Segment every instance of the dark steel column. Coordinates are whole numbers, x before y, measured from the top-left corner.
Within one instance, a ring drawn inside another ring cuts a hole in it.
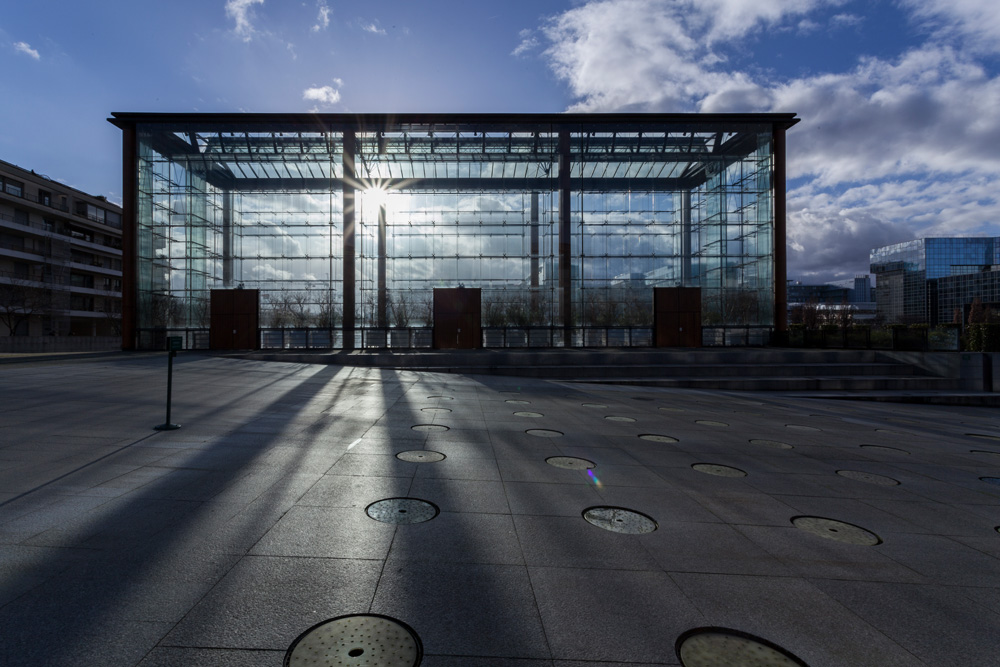
[[[532,192],[530,203],[530,286],[536,289],[539,285],[539,192]]]
[[[123,350],[135,350],[137,343],[137,257],[138,247],[137,240],[138,156],[135,124],[122,128],[123,136],[123,204],[122,239],[122,309],[121,317]]]
[[[386,266],[386,205],[383,201],[379,206],[378,224],[377,271],[377,319],[379,327],[384,328],[388,326],[387,309]]]
[[[355,318],[356,297],[355,242],[355,204],[356,197],[355,180],[355,146],[356,134],[352,131],[344,131],[343,136],[342,162],[343,166],[342,193],[343,205],[343,350],[354,350],[356,325]]]
[[[681,209],[680,214],[681,236],[681,285],[685,287],[691,287],[692,271],[691,220],[691,194],[690,190],[685,190],[681,192]]]
[[[233,281],[233,238],[232,215],[232,200],[233,196],[231,190],[224,190],[222,194],[223,205],[222,212],[222,249],[223,271],[223,287],[232,287]]]
[[[563,327],[564,347],[570,347],[572,343],[572,283],[571,260],[572,256],[571,239],[571,178],[570,135],[568,131],[560,131],[558,143],[559,160],[558,183],[559,221],[558,237],[559,251],[559,283],[561,303],[561,316]]]
[[[773,153],[774,231],[774,320],[775,330],[779,332],[787,332],[787,292],[786,211],[786,146],[785,139],[786,129],[782,127],[774,127],[772,145]]]

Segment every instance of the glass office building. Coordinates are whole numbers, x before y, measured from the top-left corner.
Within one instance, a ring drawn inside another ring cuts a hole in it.
[[[258,291],[261,337],[291,329],[305,332],[304,346],[344,348],[388,344],[387,332],[433,326],[433,289],[462,286],[481,290],[483,330],[514,326],[547,331],[546,345],[583,346],[593,331],[616,326],[638,330],[652,325],[652,289],[659,286],[700,287],[702,326],[709,328],[783,328],[785,311],[784,134],[798,119],[792,114],[671,115],[497,114],[163,114],[117,113],[109,120],[124,131],[125,279],[125,347],[159,347],[165,334],[184,335],[186,347],[206,347],[212,290],[241,288]],[[626,338],[638,345],[647,337]]]
[[[877,276],[876,297],[878,311],[888,323],[923,323],[936,324],[953,322],[955,308],[965,309],[977,295],[987,303],[1000,301],[993,298],[989,286],[997,282],[988,275],[1000,271],[1000,237],[954,237],[920,239],[875,249],[870,252],[870,269]]]

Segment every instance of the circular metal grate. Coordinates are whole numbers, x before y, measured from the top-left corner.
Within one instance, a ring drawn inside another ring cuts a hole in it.
[[[412,430],[424,432],[439,432],[448,431],[449,427],[443,425],[435,424],[418,424],[411,427]]]
[[[880,445],[863,444],[859,447],[879,451],[883,451],[896,453],[900,453],[904,454],[909,455],[909,452],[903,449],[892,447]]]
[[[654,399],[655,398],[647,397],[632,397],[631,396],[632,400],[641,401],[653,401]]]
[[[433,413],[449,413],[453,411],[447,408],[439,407],[426,407],[421,409],[422,412]]]
[[[436,462],[446,459],[446,456],[442,453],[429,450],[409,450],[397,454],[396,458],[404,461],[417,463]]]
[[[348,615],[324,621],[310,628],[296,638],[287,651],[283,663],[284,667],[325,667],[329,666],[384,667],[416,667],[422,659],[422,644],[415,632],[406,624],[386,616],[376,615]]]
[[[514,417],[515,416],[533,418],[540,418],[544,416],[542,413],[533,412],[525,411],[513,412]]]
[[[582,405],[582,407],[593,408],[605,408],[609,407],[605,404],[593,403],[585,403],[580,405]]]
[[[965,434],[971,437],[982,439],[996,440],[1000,440],[1000,436],[986,434],[970,433]]]
[[[657,409],[661,411],[672,412],[685,412],[685,410],[681,408],[661,406]]]
[[[708,420],[695,420],[697,424],[710,426],[717,427],[728,427],[729,425],[728,423],[716,421]]]
[[[884,486],[895,486],[900,484],[900,482],[890,477],[865,472],[850,470],[840,470],[836,471],[838,475],[854,480]]]
[[[684,633],[678,640],[676,649],[679,660],[684,667],[807,667],[803,661],[784,649],[761,638],[737,631],[723,628],[705,628]]]
[[[374,502],[366,508],[366,512],[370,518],[384,523],[401,524],[411,524],[424,522],[433,519],[439,512],[438,507],[432,503],[414,498],[390,498]]]
[[[815,427],[803,425],[791,424],[786,424],[785,427],[790,430],[810,432],[818,432],[822,430],[822,429]]]
[[[787,443],[773,440],[763,439],[752,439],[748,442],[751,444],[778,449],[793,449],[793,446]]]
[[[637,437],[644,440],[663,443],[675,443],[679,442],[678,439],[669,436],[657,434],[641,434]]]
[[[881,544],[881,539],[874,533],[855,525],[827,518],[811,516],[792,517],[792,524],[805,531],[824,538],[851,544],[869,546]]]
[[[562,432],[554,430],[544,429],[528,429],[524,433],[537,437],[552,438],[561,437],[564,435]]]
[[[697,463],[690,466],[695,470],[704,473],[718,476],[729,477],[743,477],[748,476],[746,472],[737,468],[718,464],[702,463]]]
[[[513,399],[507,399],[504,403],[511,404],[522,405],[526,405],[530,404],[530,401],[525,400]]]
[[[454,400],[454,398],[450,396],[440,395],[433,395],[426,398],[431,399],[450,400]]]
[[[618,422],[633,422],[637,421],[634,418],[622,416],[605,416],[604,419],[609,421]]]
[[[970,450],[970,453],[981,454],[996,456],[1000,457],[1000,452],[988,450]]]
[[[651,517],[636,511],[618,507],[606,506],[596,506],[584,510],[582,514],[584,519],[591,524],[598,527],[612,532],[628,534],[646,534],[656,530],[657,524]]]
[[[990,484],[1000,486],[1000,478],[996,477],[980,477],[979,479]]]
[[[586,459],[574,457],[555,456],[547,458],[546,461],[549,465],[560,468],[567,469],[582,470],[591,469],[596,467],[595,463]]]

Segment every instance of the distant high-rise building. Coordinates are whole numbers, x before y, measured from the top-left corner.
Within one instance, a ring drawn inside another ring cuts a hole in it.
[[[9,163],[0,161],[0,336],[120,336],[122,268],[122,209],[100,196],[90,195]]]
[[[953,321],[957,309],[962,320],[974,299],[979,298],[985,305],[1000,309],[1000,237],[952,237],[948,238],[925,238],[875,249],[870,252],[871,271],[877,276],[876,299],[879,314],[889,323],[928,323],[933,325]]]

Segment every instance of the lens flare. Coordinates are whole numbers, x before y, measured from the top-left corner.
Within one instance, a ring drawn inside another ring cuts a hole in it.
[[[596,488],[600,489],[603,485],[599,479],[594,473],[593,469],[587,469],[587,473],[591,481],[595,484]]]

